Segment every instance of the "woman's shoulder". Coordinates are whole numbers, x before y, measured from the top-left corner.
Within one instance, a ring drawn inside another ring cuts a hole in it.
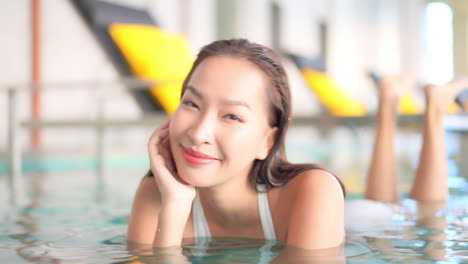
[[[307,170],[300,173],[289,181],[286,185],[283,186],[281,192],[283,195],[294,196],[309,196],[320,193],[324,193],[340,195],[343,198],[344,191],[342,186],[339,180],[334,175],[327,171],[322,169],[310,169],[312,170]]]
[[[154,206],[154,204],[158,204],[161,202],[159,189],[156,182],[153,177],[154,176],[148,176],[148,174],[143,177],[137,189],[135,198],[137,198],[138,202],[151,202]]]
[[[132,241],[145,244],[151,244],[153,240],[158,220],[157,216],[160,209],[161,200],[156,182],[153,177],[146,175],[141,181],[137,189],[134,200],[129,221],[127,237],[129,241]]]
[[[287,201],[287,205],[283,204],[283,208],[282,215],[288,218],[285,225],[287,237],[287,243],[293,245],[300,247],[313,248],[323,248],[336,246],[343,242],[344,232],[344,197],[341,185],[337,178],[333,174],[321,169],[314,169],[302,172],[289,181],[282,189],[279,201]]]

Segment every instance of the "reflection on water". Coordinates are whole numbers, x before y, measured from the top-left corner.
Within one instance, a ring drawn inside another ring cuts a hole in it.
[[[203,243],[188,239],[184,240],[183,248],[175,248],[164,250],[155,250],[144,246],[132,245],[126,241],[125,235],[133,193],[141,177],[145,171],[124,171],[114,172],[107,179],[106,188],[96,182],[95,176],[92,172],[40,175],[28,175],[29,196],[33,199],[27,207],[0,206],[0,263],[162,263],[170,259],[170,263],[325,263],[435,263],[468,263],[468,183],[466,178],[452,175],[449,179],[451,197],[447,204],[418,205],[410,200],[404,200],[403,205],[404,210],[396,211],[391,219],[374,228],[348,230],[347,240],[341,253],[347,259],[339,258],[340,253],[337,249],[337,258],[330,258],[327,251],[310,251],[289,247],[279,242],[240,238],[217,238]],[[8,200],[7,193],[0,192],[0,201]],[[0,185],[6,185],[4,177],[0,177]]]
[[[339,259],[323,258],[319,261],[320,251],[308,251],[286,246],[283,243],[244,238],[215,238],[204,243],[190,239],[183,240],[183,249],[154,250],[150,247],[128,244],[124,235],[127,221],[126,217],[117,217],[103,204],[93,206],[69,208],[65,207],[41,207],[10,210],[2,220],[0,240],[0,259],[5,263],[191,263],[324,263],[345,263]],[[381,261],[414,263],[426,260],[437,261],[445,261],[453,263],[466,263],[468,248],[468,210],[462,207],[452,208],[447,211],[438,207],[418,208],[425,211],[418,217],[394,220],[385,224],[384,228],[380,230],[349,232],[343,253],[348,263],[383,263]],[[461,204],[468,204],[467,197],[456,197]]]
[[[128,249],[140,262],[147,263],[236,263],[268,263],[279,255],[284,250],[284,245],[275,241],[265,241],[256,239],[220,237],[218,238],[206,239],[202,241],[191,239],[184,239],[183,244],[183,248],[177,247],[158,249],[152,249],[151,246],[132,245],[129,242]]]
[[[407,201],[406,207],[416,206],[417,213],[403,220],[389,222],[379,231],[370,233],[366,232],[351,234],[354,240],[366,245],[374,250],[374,254],[369,254],[347,258],[349,260],[369,260],[370,264],[372,259],[384,259],[396,263],[418,263],[424,260],[431,261],[423,263],[430,263],[438,261],[447,261],[447,263],[466,263],[468,260],[468,232],[466,231],[468,226],[468,211],[466,207],[468,203],[467,196],[453,198],[465,207],[446,209],[444,204],[430,204],[408,205],[411,201]]]

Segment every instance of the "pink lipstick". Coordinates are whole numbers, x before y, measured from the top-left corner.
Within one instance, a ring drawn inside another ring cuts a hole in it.
[[[186,160],[192,165],[200,166],[209,164],[218,160],[220,159],[218,159],[205,154],[197,151],[195,151],[189,148],[186,148],[182,146],[183,154]]]

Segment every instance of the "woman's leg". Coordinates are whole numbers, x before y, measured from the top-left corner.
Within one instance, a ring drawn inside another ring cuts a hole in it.
[[[410,193],[410,198],[420,201],[443,201],[448,197],[447,174],[447,155],[445,143],[445,134],[443,120],[444,114],[447,107],[454,99],[456,95],[468,86],[468,81],[463,80],[454,81],[443,86],[428,85],[424,88],[426,100],[426,110],[424,116],[424,125],[423,140],[419,163],[414,181]]]
[[[378,201],[389,202],[397,201],[399,196],[398,191],[398,177],[396,167],[396,163],[394,151],[394,136],[396,127],[397,107],[398,97],[396,93],[396,87],[398,82],[394,79],[385,78],[378,87],[379,103],[376,121],[376,134],[370,167],[369,169],[365,194],[365,198]]]

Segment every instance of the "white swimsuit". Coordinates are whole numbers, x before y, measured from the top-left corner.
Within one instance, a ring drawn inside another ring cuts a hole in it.
[[[258,194],[258,204],[260,217],[265,240],[276,240],[275,230],[271,215],[268,199],[267,193],[263,185],[259,185],[257,189],[262,190]],[[211,235],[205,215],[203,209],[198,190],[192,206],[193,221],[194,238],[201,237],[207,238],[211,237]]]

